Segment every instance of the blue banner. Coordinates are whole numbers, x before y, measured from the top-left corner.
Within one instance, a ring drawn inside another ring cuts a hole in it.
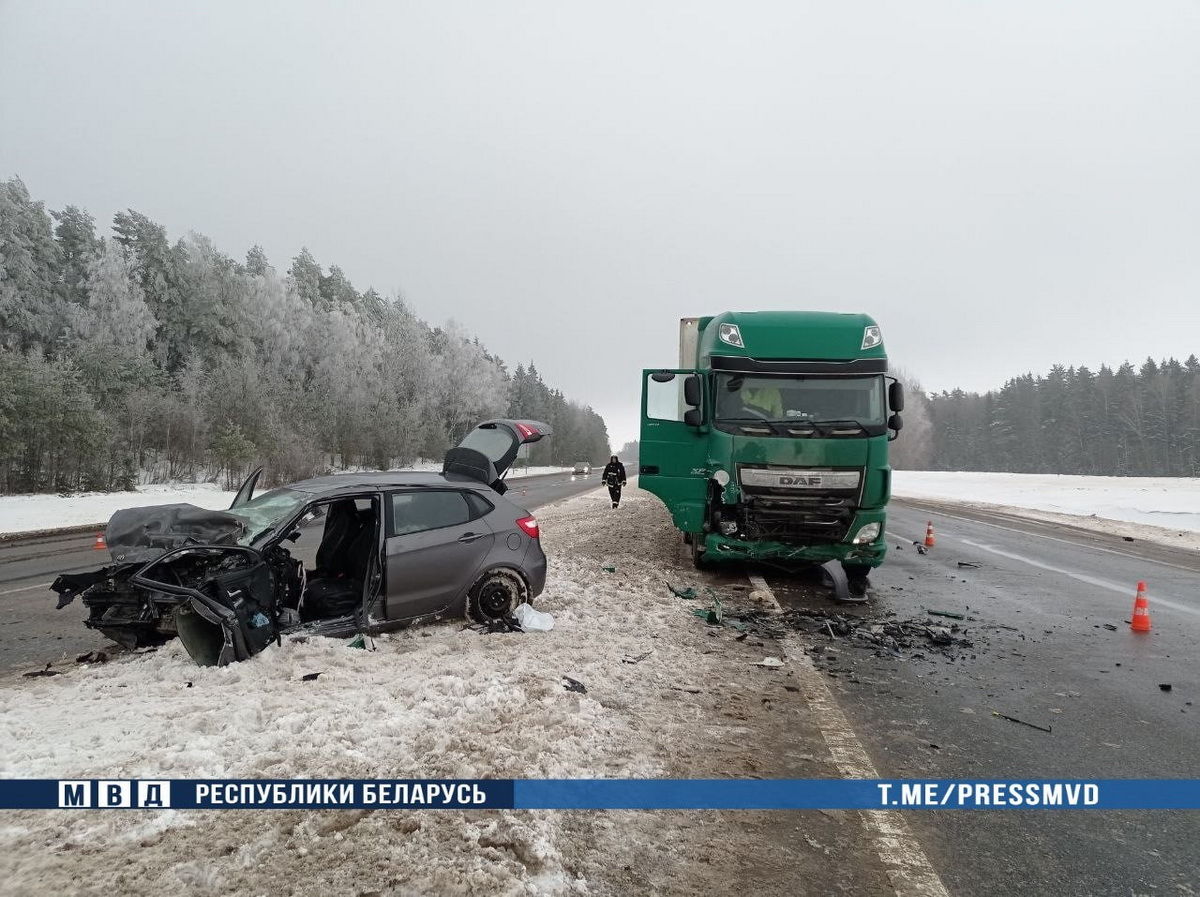
[[[1129,809],[1200,809],[1200,780],[850,780],[828,779],[780,780],[689,779],[429,780],[266,780],[158,779],[154,780],[0,780],[0,809],[318,809],[341,808],[378,809],[676,809],[709,810],[1048,809],[1108,810]]]

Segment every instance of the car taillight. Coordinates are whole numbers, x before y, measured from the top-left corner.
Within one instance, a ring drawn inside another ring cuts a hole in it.
[[[516,524],[532,538],[539,538],[539,526],[534,516],[527,516],[516,521]]]

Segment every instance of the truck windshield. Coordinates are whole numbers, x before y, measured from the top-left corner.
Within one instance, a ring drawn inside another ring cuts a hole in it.
[[[715,417],[717,425],[727,430],[744,430],[767,424],[774,435],[858,436],[877,434],[886,430],[883,378],[879,376],[849,377],[767,376],[745,374],[719,373],[716,378]]]

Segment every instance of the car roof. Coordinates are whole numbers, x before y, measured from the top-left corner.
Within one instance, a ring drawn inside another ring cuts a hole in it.
[[[454,474],[444,475],[440,473],[424,471],[384,471],[335,474],[323,476],[285,485],[284,488],[316,495],[333,494],[370,489],[382,489],[406,487],[442,487],[467,488],[477,491],[493,492],[489,486],[471,478]]]

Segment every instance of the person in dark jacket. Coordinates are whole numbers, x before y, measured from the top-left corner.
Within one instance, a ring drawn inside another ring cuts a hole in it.
[[[626,485],[626,474],[625,469],[616,455],[612,455],[602,474],[602,480],[608,487],[613,509],[618,508],[621,497],[621,488]]]

